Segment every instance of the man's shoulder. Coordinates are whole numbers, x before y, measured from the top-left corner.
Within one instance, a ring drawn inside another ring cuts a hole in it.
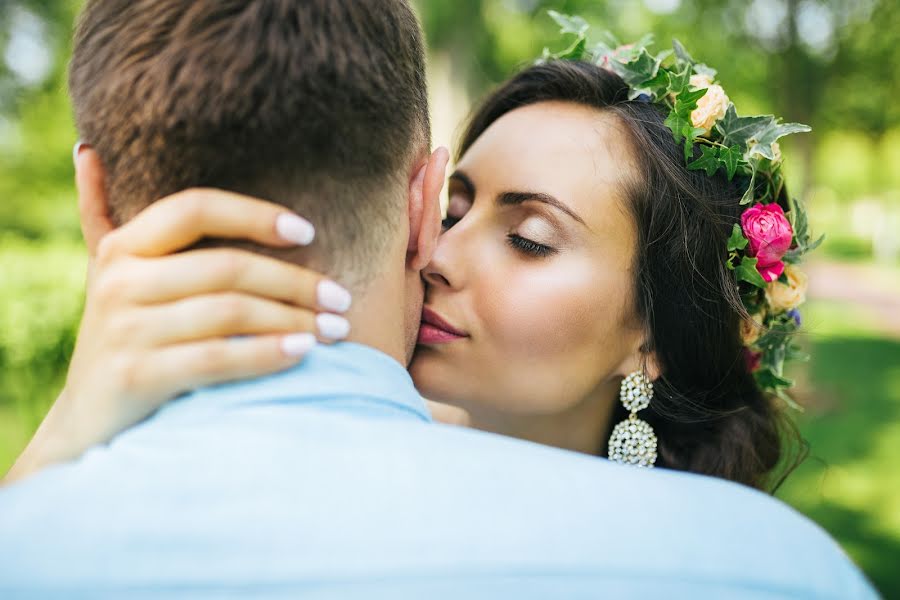
[[[600,459],[477,431],[411,421],[376,420],[312,409],[302,415],[257,406],[216,424],[141,429],[91,453],[77,463],[49,471],[0,496],[0,524],[34,547],[36,560],[47,561],[46,541],[67,533],[53,548],[59,559],[78,553],[84,562],[106,560],[116,548],[167,548],[166,553],[151,557],[166,572],[181,573],[179,565],[192,562],[183,548],[212,548],[222,561],[195,565],[194,577],[213,576],[221,564],[240,561],[248,578],[260,567],[288,578],[313,579],[335,569],[348,576],[380,571],[434,572],[436,568],[461,574],[541,572],[605,577],[623,573],[707,589],[712,585],[791,594],[829,596],[833,590],[859,590],[859,574],[823,530],[778,501],[746,487],[711,478],[668,471],[629,468]],[[18,562],[25,555],[0,543],[0,554]]]

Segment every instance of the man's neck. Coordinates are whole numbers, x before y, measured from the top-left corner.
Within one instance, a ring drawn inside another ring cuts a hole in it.
[[[405,337],[405,312],[406,296],[404,286],[403,273],[381,273],[361,294],[357,292],[354,296],[353,305],[346,315],[351,325],[351,330],[347,340],[374,348],[390,356],[406,367],[409,359]]]

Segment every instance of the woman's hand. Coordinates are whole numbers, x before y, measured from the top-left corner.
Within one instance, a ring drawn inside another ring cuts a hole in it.
[[[319,274],[293,264],[246,251],[226,248],[202,249],[173,254],[205,237],[244,238],[264,245],[283,248],[309,244],[315,232],[310,224],[281,206],[218,190],[192,189],[158,201],[128,223],[103,237],[91,266],[85,311],[64,389],[28,447],[4,481],[16,480],[48,464],[70,459],[145,418],[171,398],[196,387],[276,372],[297,363],[316,341],[333,341],[347,336],[349,323],[337,314],[350,308],[350,293]]]

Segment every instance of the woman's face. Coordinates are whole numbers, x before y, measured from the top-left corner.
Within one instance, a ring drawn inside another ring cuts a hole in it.
[[[494,122],[465,153],[451,178],[448,216],[432,262],[424,272],[427,288],[420,341],[410,370],[422,395],[476,412],[488,411],[526,415],[553,414],[569,410],[630,368],[643,338],[633,310],[633,264],[636,242],[635,227],[622,201],[623,182],[633,171],[622,127],[613,115],[573,104],[547,102],[516,109]],[[448,335],[450,327],[465,335]]]

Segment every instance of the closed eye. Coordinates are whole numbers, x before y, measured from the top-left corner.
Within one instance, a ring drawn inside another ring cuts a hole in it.
[[[534,241],[515,234],[509,234],[507,238],[509,245],[518,251],[531,257],[543,258],[554,254],[558,251],[551,247]]]

